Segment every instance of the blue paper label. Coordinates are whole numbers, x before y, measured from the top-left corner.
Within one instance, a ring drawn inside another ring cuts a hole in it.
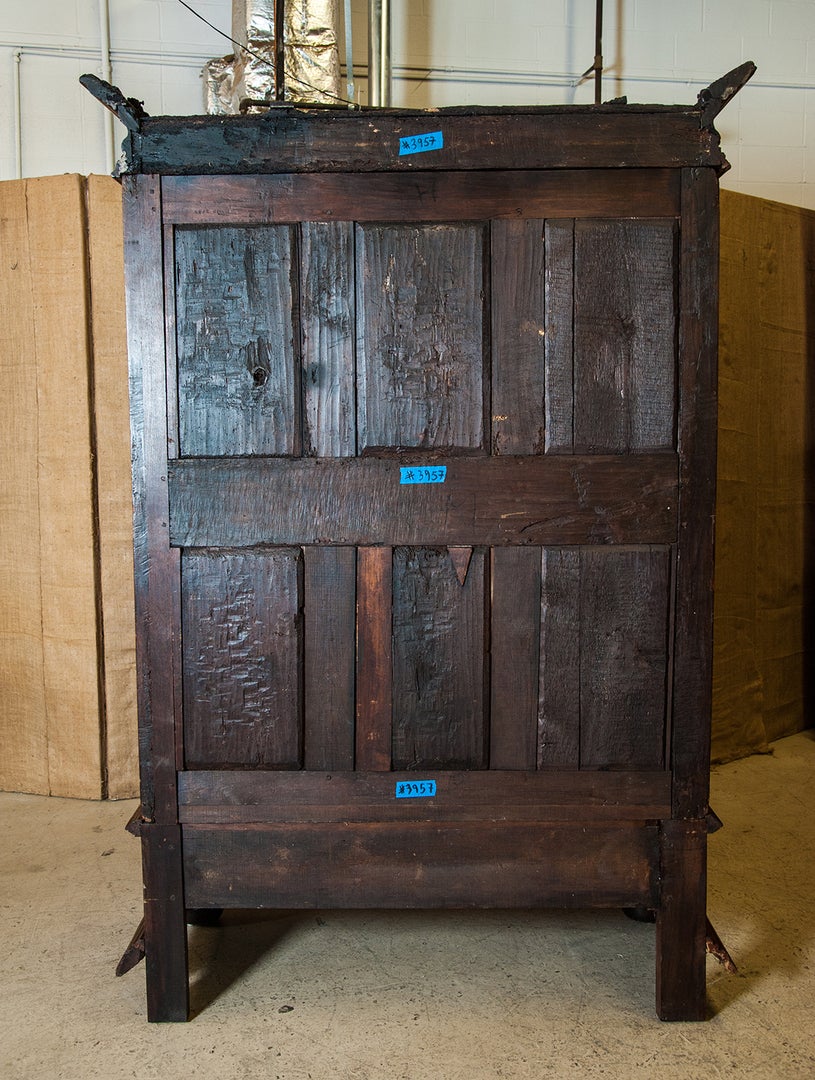
[[[434,797],[436,794],[436,780],[417,780],[415,781],[400,781],[396,783],[395,794],[395,798],[413,798]]]
[[[399,142],[400,147],[399,152],[399,156],[404,156],[413,154],[426,152],[443,148],[444,143],[443,138],[443,134],[440,130],[435,132],[427,133],[414,136],[402,137]]]
[[[400,467],[400,484],[421,484],[444,483],[446,479],[447,466],[437,466],[435,467]]]

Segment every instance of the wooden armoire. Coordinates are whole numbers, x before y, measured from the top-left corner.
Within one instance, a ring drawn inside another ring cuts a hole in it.
[[[656,912],[656,1003],[664,1020],[705,1016],[705,897],[716,433],[717,177],[726,165],[712,119],[745,75],[737,72],[709,88],[694,106],[590,106],[417,111],[279,107],[243,117],[149,118],[122,104],[129,131],[123,172],[133,440],[142,800],[137,826],[143,844],[148,1011],[151,1020],[184,1020],[188,1014],[186,919],[190,911],[229,908],[556,906],[638,908]]]

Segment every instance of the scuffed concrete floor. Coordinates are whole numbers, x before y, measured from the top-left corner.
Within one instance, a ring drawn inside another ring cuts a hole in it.
[[[813,971],[815,832],[812,791],[815,772],[815,733],[809,732],[775,743],[774,753],[714,769],[711,803],[726,826],[710,840],[709,915],[741,969],[734,977],[708,957],[708,985],[712,1019],[706,1024],[662,1024],[654,1017],[654,927],[631,922],[617,912],[398,912],[227,913],[222,928],[190,930],[193,1004],[197,1014],[190,1025],[147,1025],[145,1018],[143,965],[118,980],[112,971],[140,916],[139,843],[122,831],[133,803],[92,803],[0,794],[0,1076],[9,1080],[94,1080],[199,1078],[225,1080],[479,1080],[483,1078],[782,1078],[815,1077],[815,975]]]

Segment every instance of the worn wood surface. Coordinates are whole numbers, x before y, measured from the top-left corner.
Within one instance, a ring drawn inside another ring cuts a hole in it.
[[[538,701],[537,761],[539,768],[552,767],[578,769],[580,761],[581,605],[580,550],[572,548],[544,548],[542,554],[540,604],[540,651]]]
[[[661,886],[656,925],[656,1011],[660,1019],[672,1021],[700,1021],[706,1019],[707,1009],[705,991],[706,921],[706,853],[707,833],[705,821],[666,820],[662,823],[660,833],[660,866]]]
[[[572,453],[574,446],[574,220],[547,220],[545,227],[545,383],[544,399],[545,419],[545,450],[550,453]]]
[[[637,823],[594,824],[589,830],[583,824],[485,823],[415,823],[269,825],[222,828],[215,826],[183,826],[184,872],[187,900],[191,906],[296,907],[382,907],[417,908],[575,906],[653,906],[657,896],[657,828]]]
[[[300,550],[281,548],[262,552],[185,552],[182,561],[182,604],[185,761],[188,765],[215,764],[227,766],[295,768],[301,765],[302,745],[302,562]]]
[[[489,714],[485,697],[487,652],[485,551],[474,550],[465,584],[461,586],[446,548],[396,548],[393,553],[393,745],[392,764],[394,769],[479,769],[486,765],[486,727]]]
[[[403,455],[338,460],[193,460],[172,462],[170,470],[172,543],[183,546],[248,546],[260,544],[469,545],[672,542],[676,537],[676,462],[671,454],[630,457],[556,456],[474,458]],[[432,467],[444,463],[448,469],[445,483],[400,484],[400,466]]]
[[[702,129],[700,107],[607,105],[599,107],[571,106],[416,111],[378,110],[374,113],[289,108],[246,117],[162,117],[142,119],[138,132],[128,132],[126,172],[160,172],[165,174],[366,171],[394,170],[408,172],[483,168],[486,147],[493,159],[507,169],[611,168],[701,166],[720,167],[724,161],[716,131]],[[400,156],[400,139],[442,129],[444,147],[433,152]]]
[[[392,698],[393,694],[392,637],[393,552],[391,548],[360,547],[357,552],[356,708],[356,728],[355,759],[356,767],[363,770],[390,771],[392,756]]]
[[[141,834],[144,889],[144,935],[148,1020],[152,1022],[187,1021],[189,1010],[187,934],[185,914],[185,884],[182,859],[182,831],[180,826],[151,824],[143,827]]]
[[[182,772],[179,778],[180,821],[189,824],[241,824],[271,822],[458,821],[646,821],[666,816],[670,805],[670,776],[666,771],[648,772],[580,772],[512,770],[428,770],[427,777],[436,780],[437,792],[433,798],[395,799],[396,785],[424,777],[416,772],[231,771],[209,770]]]

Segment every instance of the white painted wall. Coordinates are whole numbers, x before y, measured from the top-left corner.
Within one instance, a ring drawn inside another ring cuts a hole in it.
[[[732,168],[723,185],[751,194],[815,208],[815,0],[605,0],[605,98],[626,94],[631,102],[692,103],[701,88],[745,59],[753,59],[760,68],[752,83],[721,113],[718,124]],[[594,0],[394,0],[394,105],[423,107],[456,104],[517,104],[586,103],[594,99],[592,84],[576,85],[578,75],[591,64],[594,48]],[[105,172],[104,111],[76,82],[83,71],[101,72],[98,0],[0,0],[0,179],[16,176],[15,75],[19,75],[23,176],[67,172]],[[113,79],[128,96],[140,97],[151,114],[188,114],[202,111],[201,63],[229,52],[232,47],[174,0],[110,0]],[[361,98],[364,102],[366,0],[353,0],[355,64]],[[208,19],[228,32],[231,27],[231,0],[189,0]],[[116,145],[124,131],[117,124]]]

